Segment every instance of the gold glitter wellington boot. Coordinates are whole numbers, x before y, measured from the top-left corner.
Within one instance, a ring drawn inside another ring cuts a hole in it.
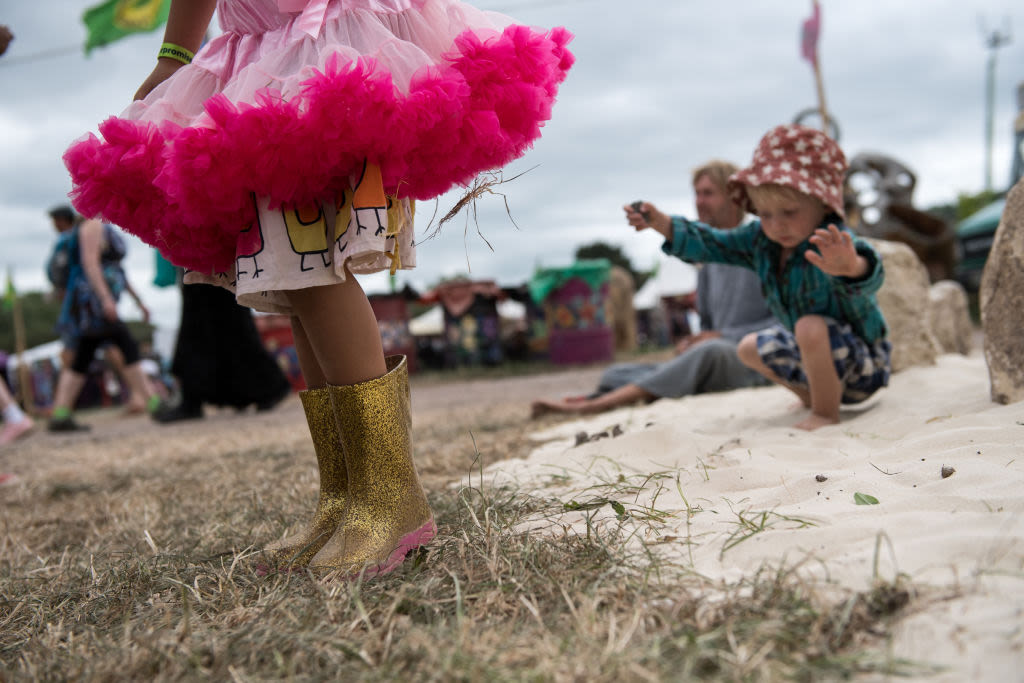
[[[265,557],[271,569],[303,568],[323,546],[336,530],[344,512],[347,487],[347,472],[345,467],[343,447],[341,443],[328,388],[300,391],[300,396],[317,457],[320,483],[319,497],[314,517],[301,532],[270,544],[264,550]]]
[[[333,407],[345,452],[345,460],[348,476],[348,495],[345,512],[337,531],[309,563],[313,569],[338,570],[351,576],[365,570],[365,576],[384,574],[396,568],[410,551],[426,543],[436,535],[436,527],[412,459],[411,440],[411,412],[406,359],[403,355],[386,358],[388,372],[382,377],[353,385],[329,387]]]

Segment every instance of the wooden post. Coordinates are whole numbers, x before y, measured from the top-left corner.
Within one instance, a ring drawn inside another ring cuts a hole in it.
[[[829,121],[821,70],[819,52],[816,44],[815,49],[813,67],[818,100],[818,105],[821,121],[821,127],[823,132],[828,134],[829,130],[828,121]],[[818,0],[813,0],[814,11],[818,12]]]
[[[26,335],[23,314],[19,296],[15,293],[12,304],[12,309],[14,321],[15,341],[15,348],[19,377],[17,399],[20,399],[25,411],[31,414],[36,414],[36,409],[34,399],[34,392],[31,381],[28,365],[21,360],[25,351],[26,341]]]

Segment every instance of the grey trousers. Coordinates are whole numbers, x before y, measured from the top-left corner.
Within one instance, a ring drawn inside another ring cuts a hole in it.
[[[742,364],[736,353],[736,344],[728,340],[717,338],[706,341],[667,361],[660,363],[624,363],[611,366],[602,375],[593,398],[628,384],[633,384],[660,398],[679,398],[688,395],[723,391],[760,385],[768,383],[759,374]]]

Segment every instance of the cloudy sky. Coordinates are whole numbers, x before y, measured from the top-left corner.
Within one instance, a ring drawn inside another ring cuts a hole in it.
[[[565,26],[577,35],[571,47],[578,57],[543,137],[526,157],[505,170],[506,178],[528,169],[532,171],[503,187],[518,229],[507,218],[502,197],[490,196],[479,203],[479,224],[494,252],[460,218],[419,247],[417,270],[400,274],[399,283],[425,289],[442,277],[465,273],[509,285],[525,282],[536,267],[567,265],[578,245],[600,240],[622,246],[638,267],[648,268],[657,260],[659,241],[653,234],[635,234],[623,223],[621,204],[642,197],[676,213],[693,213],[689,169],[712,156],[746,163],[762,133],[816,103],[812,70],[799,56],[799,27],[810,12],[810,0],[699,2],[688,0],[479,0],[478,7],[504,12],[529,25]],[[997,190],[1008,183],[1017,84],[1024,81],[1024,6],[1017,0],[858,0],[822,0],[824,22],[820,50],[828,106],[841,124],[841,143],[848,155],[871,150],[890,154],[917,171],[916,205],[924,208],[985,187],[985,32],[1008,30],[1019,37],[998,52],[994,123],[993,180]],[[54,237],[46,210],[64,199],[71,185],[59,157],[69,143],[124,107],[153,64],[161,33],[132,36],[85,57],[79,48],[86,35],[79,16],[94,0],[4,0],[0,18],[17,35],[0,66],[0,267],[11,266],[19,290],[44,288],[42,265]],[[153,253],[135,240],[128,270],[161,324],[176,325],[178,292],[151,288]],[[417,234],[423,233],[434,206],[421,203],[417,213]],[[387,279],[375,275],[362,280],[368,290],[383,291]],[[439,201],[441,215],[458,199],[452,193]],[[130,304],[123,306],[127,317],[137,316]]]

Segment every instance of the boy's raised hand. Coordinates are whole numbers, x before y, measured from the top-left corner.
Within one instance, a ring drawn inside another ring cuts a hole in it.
[[[852,236],[847,232],[841,231],[833,224],[829,224],[827,229],[817,228],[808,240],[818,248],[818,252],[811,250],[805,251],[805,258],[811,263],[827,274],[834,276],[854,278],[862,277],[867,271],[869,265],[866,259],[858,254],[854,246]]]

